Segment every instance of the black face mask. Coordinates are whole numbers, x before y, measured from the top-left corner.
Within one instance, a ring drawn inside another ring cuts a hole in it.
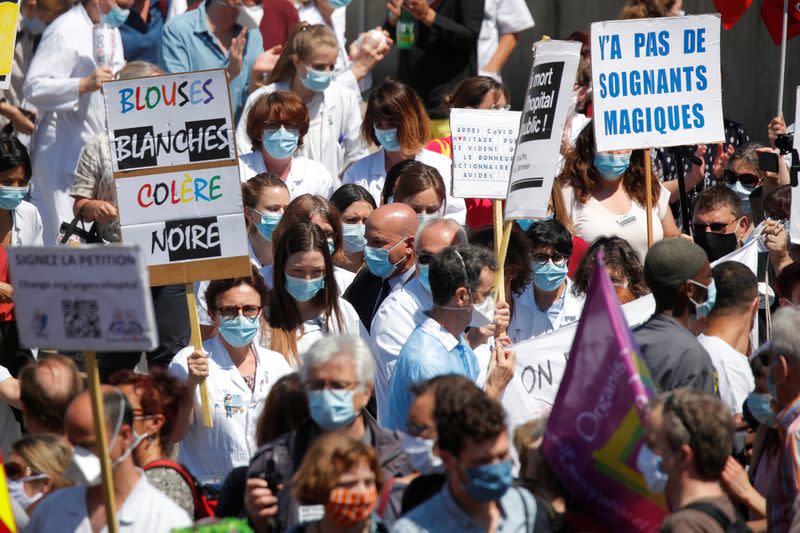
[[[706,253],[710,262],[713,262],[722,257],[736,250],[738,245],[738,239],[735,233],[729,233],[723,234],[708,232],[700,232],[694,234],[694,242],[702,248]]]

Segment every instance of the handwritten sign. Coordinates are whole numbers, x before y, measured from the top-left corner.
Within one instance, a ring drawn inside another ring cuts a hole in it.
[[[592,70],[594,93],[594,127],[598,151],[671,146],[724,142],[721,90],[720,49],[720,19],[718,14],[599,22],[591,25]]]
[[[63,247],[8,247],[9,268],[15,294],[15,310],[21,342],[24,346],[64,350],[95,351],[140,351],[154,349],[158,342],[147,275],[139,247],[115,245],[77,248]]]
[[[535,44],[535,58],[531,70],[507,195],[505,215],[506,220],[542,217],[547,215],[547,206],[557,169],[559,149],[580,56],[581,43],[570,41],[542,41]]]
[[[108,82],[103,85],[107,114],[110,148],[114,172],[217,161],[230,161],[236,158],[234,146],[230,102],[224,70],[211,70]]]
[[[17,33],[17,29],[19,13],[19,3],[15,0],[0,0],[0,90],[4,90],[10,88],[12,66]]]
[[[468,197],[475,198],[505,199],[519,130],[521,112],[471,109],[452,109],[450,116],[453,150],[453,180],[452,189],[454,197],[464,198]]]

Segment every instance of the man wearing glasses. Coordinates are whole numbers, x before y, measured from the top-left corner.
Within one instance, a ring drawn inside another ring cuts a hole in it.
[[[519,301],[533,312],[533,320],[531,324],[517,324],[513,318],[524,315],[517,313],[512,316],[511,329],[518,327],[524,332],[517,337],[524,340],[555,331],[564,326],[577,320],[580,316],[584,302],[583,297],[576,297],[572,292],[572,282],[567,276],[569,259],[573,250],[572,236],[566,228],[556,219],[537,221],[528,229],[527,236],[531,243],[531,266],[533,283],[521,297]]]

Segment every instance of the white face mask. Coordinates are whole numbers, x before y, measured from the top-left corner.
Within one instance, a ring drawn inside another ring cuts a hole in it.
[[[27,511],[28,508],[44,496],[44,492],[38,492],[32,496],[28,496],[24,489],[24,483],[48,478],[48,474],[39,474],[25,477],[15,480],[7,480],[9,496],[17,502],[21,507]]]
[[[490,295],[485,301],[479,304],[473,304],[471,319],[469,326],[478,328],[486,326],[494,322],[495,305],[493,297]]]

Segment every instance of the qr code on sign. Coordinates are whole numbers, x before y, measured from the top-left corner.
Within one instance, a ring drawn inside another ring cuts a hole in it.
[[[101,338],[101,333],[100,322],[98,310],[98,302],[95,300],[62,300],[62,311],[64,319],[65,333],[66,337],[71,338]]]

